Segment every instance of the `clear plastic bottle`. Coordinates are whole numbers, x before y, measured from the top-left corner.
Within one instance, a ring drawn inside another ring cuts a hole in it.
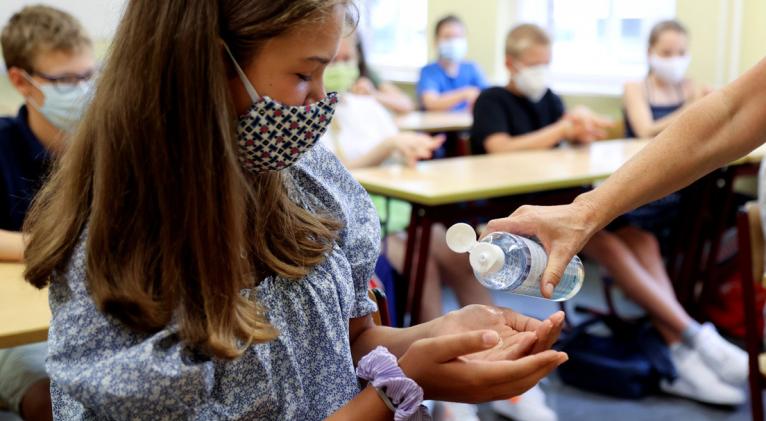
[[[471,266],[478,281],[487,288],[506,291],[516,294],[544,298],[540,291],[540,281],[547,263],[547,255],[543,247],[535,241],[521,236],[503,232],[493,232],[478,242],[476,238],[476,233],[470,225],[462,223],[454,224],[447,232],[446,239],[449,248],[456,253],[469,253]],[[560,282],[556,287],[550,300],[563,301],[572,298],[581,288],[584,278],[584,269],[579,257],[575,256],[567,266]]]

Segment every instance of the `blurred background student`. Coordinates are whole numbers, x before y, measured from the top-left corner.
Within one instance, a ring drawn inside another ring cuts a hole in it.
[[[435,29],[435,44],[438,57],[436,62],[429,64],[422,69],[417,87],[417,94],[421,107],[428,111],[456,111],[469,110],[473,105],[481,90],[487,86],[484,75],[477,64],[465,59],[468,49],[465,24],[456,16],[450,15],[438,20]]]
[[[443,136],[432,136],[411,132],[400,132],[392,118],[376,95],[361,94],[350,91],[356,77],[350,72],[342,77],[334,73],[337,65],[344,66],[343,59],[359,66],[367,66],[355,52],[356,34],[341,39],[338,56],[327,68],[326,89],[340,92],[341,96],[332,125],[322,139],[323,145],[335,153],[346,167],[352,169],[395,163],[413,166],[420,160],[430,158],[435,150],[439,148],[444,140]],[[443,280],[454,290],[461,305],[474,304],[491,304],[491,299],[487,291],[475,281],[466,261],[448,250],[444,241],[445,231],[443,225],[434,228],[432,245],[427,267],[421,317],[425,321],[433,319],[443,314],[441,287]],[[404,250],[406,239],[405,230],[410,218],[410,206],[403,202],[395,201],[386,207],[381,198],[375,198],[379,212],[384,215],[387,207],[390,212],[385,218],[389,222],[388,229],[391,233],[387,238],[384,257],[400,274],[403,270]]]
[[[623,97],[626,126],[626,137],[650,138],[656,135],[671,123],[685,108],[710,91],[710,88],[699,85],[685,75],[691,61],[688,32],[682,24],[673,19],[656,23],[650,32],[647,52],[649,69],[646,77],[638,81],[632,81],[625,84]]]
[[[70,14],[54,8],[40,5],[26,7],[14,14],[3,28],[0,42],[11,85],[25,99],[17,115],[0,118],[0,260],[22,260],[25,244],[20,231],[31,202],[47,176],[55,156],[60,155],[66,146],[67,138],[77,124],[86,105],[95,66],[91,39],[77,20]],[[44,342],[0,350],[0,408],[9,409],[27,420],[43,420],[52,418],[48,375],[44,365],[48,347]]]
[[[375,70],[366,62],[365,50],[361,40],[354,34],[351,39],[343,41],[333,62],[326,70],[324,77],[325,89],[329,92],[348,92],[359,95],[372,97],[392,113],[399,114],[404,114],[414,110],[414,103],[410,97],[394,84],[383,80]]]

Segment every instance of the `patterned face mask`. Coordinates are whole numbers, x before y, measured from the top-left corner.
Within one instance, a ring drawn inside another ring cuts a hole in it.
[[[283,105],[268,97],[261,97],[238,64],[229,48],[224,46],[233,62],[236,70],[253,104],[249,110],[239,118],[238,129],[239,160],[244,169],[253,173],[282,170],[292,165],[308,150],[315,145],[328,128],[338,102],[337,93],[331,93],[318,102],[309,105],[295,106]]]

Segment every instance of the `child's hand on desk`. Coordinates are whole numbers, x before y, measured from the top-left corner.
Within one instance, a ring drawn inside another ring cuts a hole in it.
[[[434,151],[440,147],[446,139],[443,135],[435,136],[434,137],[422,134],[411,132],[402,132],[389,138],[393,148],[401,154],[408,166],[414,166],[419,160],[428,159],[432,157]]]
[[[503,399],[521,394],[536,384],[558,366],[567,360],[566,354],[550,350],[538,353],[515,360],[497,360],[466,357],[501,345],[500,336],[494,330],[479,330],[418,340],[414,342],[400,359],[399,364],[405,374],[414,380],[423,388],[426,399],[430,399],[474,403]]]
[[[606,139],[607,134],[606,129],[614,126],[614,122],[610,119],[597,115],[585,106],[577,106],[563,118],[570,123],[571,127],[567,134],[567,138],[577,143],[586,144],[592,143],[593,141]]]

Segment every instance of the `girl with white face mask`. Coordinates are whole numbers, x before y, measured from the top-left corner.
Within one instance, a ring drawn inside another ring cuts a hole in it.
[[[644,79],[627,83],[624,88],[624,100],[626,127],[626,137],[648,138],[656,135],[671,123],[681,110],[708,92],[710,88],[699,86],[685,74],[692,59],[688,49],[688,32],[678,21],[664,21],[655,25],[650,33],[648,52],[649,72]]]

